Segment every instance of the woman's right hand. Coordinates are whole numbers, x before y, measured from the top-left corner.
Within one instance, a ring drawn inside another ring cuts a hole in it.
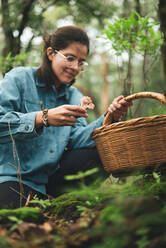
[[[87,118],[88,116],[85,109],[83,107],[75,105],[64,105],[54,108],[48,110],[48,124],[52,126],[72,126],[76,123],[77,119],[77,118],[82,117]],[[42,118],[42,111],[41,111],[37,113],[36,118],[36,122],[35,127],[39,127],[43,125]]]

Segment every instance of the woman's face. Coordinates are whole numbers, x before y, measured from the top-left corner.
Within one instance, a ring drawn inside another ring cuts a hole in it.
[[[68,84],[80,73],[81,69],[81,66],[82,62],[86,60],[87,53],[88,51],[87,46],[77,42],[72,42],[67,48],[60,50],[57,52],[53,52],[51,56],[48,56],[51,61],[51,65],[53,73],[55,74],[61,84],[62,83]],[[65,56],[69,56],[74,58],[74,63],[68,61],[63,55]]]

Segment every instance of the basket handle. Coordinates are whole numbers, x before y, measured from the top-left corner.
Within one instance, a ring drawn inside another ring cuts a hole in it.
[[[130,101],[141,98],[153,98],[159,101],[163,104],[166,104],[166,96],[164,94],[153,92],[141,92],[137,93],[130,95],[119,101],[120,104],[122,100]],[[113,118],[111,113],[108,112],[104,119],[103,126],[106,125],[108,125],[112,123],[112,118]]]

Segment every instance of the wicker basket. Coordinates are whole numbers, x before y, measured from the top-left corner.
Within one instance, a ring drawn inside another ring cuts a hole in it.
[[[158,115],[150,117],[143,117],[121,122],[110,124],[112,120],[111,114],[107,114],[104,120],[103,126],[97,129],[92,132],[92,137],[95,141],[99,154],[105,170],[108,172],[121,172],[130,171],[134,169],[138,169],[153,166],[159,165],[166,162],[166,115]],[[158,100],[164,104],[166,104],[166,97],[160,93],[150,92],[141,92],[129,96],[124,99],[128,101],[140,98],[154,98]]]

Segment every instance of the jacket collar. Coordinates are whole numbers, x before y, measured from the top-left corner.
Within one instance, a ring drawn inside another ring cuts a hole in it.
[[[62,84],[60,87],[59,92],[58,90],[58,94],[57,92],[54,85],[51,85],[50,88],[52,88],[56,94],[57,99],[60,98],[65,97],[67,101],[69,98],[69,91],[68,87],[69,88],[66,84]],[[45,83],[40,81],[36,78],[36,86],[39,87],[43,88],[46,87]]]

